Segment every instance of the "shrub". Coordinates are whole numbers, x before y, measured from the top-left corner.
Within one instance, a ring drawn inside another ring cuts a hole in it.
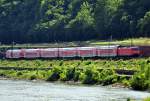
[[[78,62],[77,65],[77,67],[81,65],[81,62]]]
[[[83,83],[86,84],[94,84],[98,82],[99,80],[99,72],[93,67],[94,68],[89,67],[88,69],[88,66],[84,73],[83,79]]]
[[[24,74],[21,72],[17,72],[16,76],[20,76]]]
[[[59,66],[61,66],[65,63],[64,62],[62,59],[59,64]]]
[[[122,84],[129,87],[130,85],[130,84],[129,80],[124,79],[123,81],[122,79]]]
[[[50,76],[48,77],[47,81],[57,81],[60,77],[60,73],[61,75],[62,71],[60,67],[54,67],[51,72]]]
[[[109,75],[105,77],[102,82],[103,85],[109,85],[115,83],[117,80],[117,76],[115,75]]]
[[[83,72],[76,69],[74,73],[74,78],[73,79],[74,81],[78,81],[80,78],[80,73]]]
[[[39,71],[38,73],[38,77],[39,79],[43,79],[47,78],[47,75],[48,71]]]
[[[64,70],[60,75],[60,80],[65,81],[67,81],[66,72],[66,70]]]
[[[90,61],[88,61],[84,63],[86,64],[84,65],[89,65],[93,62]]]
[[[131,87],[135,90],[146,90],[148,87],[148,82],[147,81],[144,73],[139,73],[135,75],[134,75],[131,80]]]
[[[103,69],[105,70],[101,70],[100,74],[100,78],[99,83],[105,85],[113,84],[113,83],[117,82],[117,79],[118,77],[112,69]]]
[[[28,79],[33,80],[37,79],[37,76],[35,74],[30,75],[30,78]]]
[[[144,101],[150,101],[150,97],[143,100]]]
[[[67,80],[72,80],[74,78],[75,68],[67,68],[67,73],[66,74]]]
[[[129,98],[127,98],[127,101],[131,101],[131,99]]]
[[[0,70],[0,76],[6,77],[5,76],[7,75],[3,72],[5,71]]]
[[[62,73],[60,75],[60,80],[65,81],[73,80],[75,71],[75,68],[70,68],[72,67],[64,69]]]

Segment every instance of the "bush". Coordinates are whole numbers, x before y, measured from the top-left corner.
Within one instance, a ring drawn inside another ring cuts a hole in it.
[[[17,74],[15,75],[20,76],[24,74],[21,72],[17,72]]]
[[[142,101],[150,101],[150,98],[147,98]]]
[[[65,81],[73,80],[75,71],[75,68],[70,68],[72,67],[64,69],[62,73],[60,75],[60,80]]]
[[[37,76],[35,74],[30,75],[30,78],[28,79],[33,80],[37,79]]]
[[[49,73],[49,71],[38,71],[38,77],[39,79],[43,79],[47,78],[47,73]]]
[[[67,68],[67,73],[66,74],[67,80],[72,80],[74,78],[75,68]]]
[[[7,75],[3,72],[5,71],[0,70],[0,76],[5,77]]]
[[[88,61],[84,63],[86,64],[84,65],[89,65],[93,62],[90,61]]]
[[[146,90],[148,87],[148,81],[147,81],[144,73],[139,73],[135,75],[134,75],[131,80],[131,87],[135,90]]]
[[[88,69],[88,66],[84,73],[83,78],[83,83],[86,84],[94,84],[98,82],[99,80],[99,72],[93,67],[94,68],[89,67]]]
[[[123,81],[122,79],[122,84],[126,86],[126,87],[130,87],[130,83],[129,80],[124,79]]]
[[[74,73],[74,78],[73,79],[74,81],[78,81],[80,78],[80,73],[82,72],[76,69]]]
[[[66,70],[64,70],[60,75],[60,80],[65,81],[67,81]]]
[[[100,71],[100,78],[99,83],[105,85],[113,84],[113,83],[117,82],[117,79],[118,77],[112,69],[104,69]]]
[[[131,99],[129,98],[127,98],[127,101],[131,101]]]
[[[105,77],[102,82],[103,85],[109,85],[114,83],[117,82],[117,76],[115,75],[109,75]]]
[[[65,63],[64,62],[62,59],[59,64],[59,66],[61,66]]]
[[[54,67],[51,72],[50,76],[48,77],[47,81],[57,81],[60,77],[61,72],[62,73],[61,67]]]

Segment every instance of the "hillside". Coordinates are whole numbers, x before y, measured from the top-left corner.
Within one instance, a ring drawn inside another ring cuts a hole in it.
[[[74,41],[98,40],[110,39],[111,36],[114,39],[121,39],[139,37],[150,37],[150,0],[0,0],[0,42],[2,43],[9,44],[13,42],[20,43],[47,43],[51,42]]]

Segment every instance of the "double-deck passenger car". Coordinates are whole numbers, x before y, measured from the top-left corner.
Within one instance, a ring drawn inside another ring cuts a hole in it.
[[[123,47],[115,45],[116,46],[105,46],[89,47],[82,47],[60,48],[55,48],[39,49],[23,49],[7,50],[6,53],[6,58],[16,58],[14,59],[21,58],[29,59],[36,58],[70,58],[76,58],[74,57],[85,58],[104,57],[109,57],[126,56],[137,56],[141,54],[139,47]]]

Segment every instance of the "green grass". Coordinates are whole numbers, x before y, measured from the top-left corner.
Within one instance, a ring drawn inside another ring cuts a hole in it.
[[[144,45],[145,47],[145,45],[150,46],[150,38],[135,38],[133,39],[129,39],[117,41],[116,39],[116,41],[108,42],[101,42],[97,41],[89,42],[91,41],[87,42],[91,45],[111,45],[109,44],[114,45],[132,45],[130,44],[135,45],[139,45],[140,46]]]
[[[41,44],[43,43],[35,44],[17,44],[12,47],[17,48],[41,48],[56,47],[68,47],[83,46],[91,46],[106,45],[129,45],[127,46],[131,45],[131,40],[132,40],[132,45],[142,45],[146,46],[144,45],[150,46],[150,38],[134,38],[134,39],[117,40],[114,40],[110,42],[110,41],[93,40],[88,41],[84,41],[78,42],[80,41],[67,42],[63,42],[55,43],[57,42],[53,43],[45,43]],[[13,46],[11,45],[0,45],[0,48],[10,48]]]

